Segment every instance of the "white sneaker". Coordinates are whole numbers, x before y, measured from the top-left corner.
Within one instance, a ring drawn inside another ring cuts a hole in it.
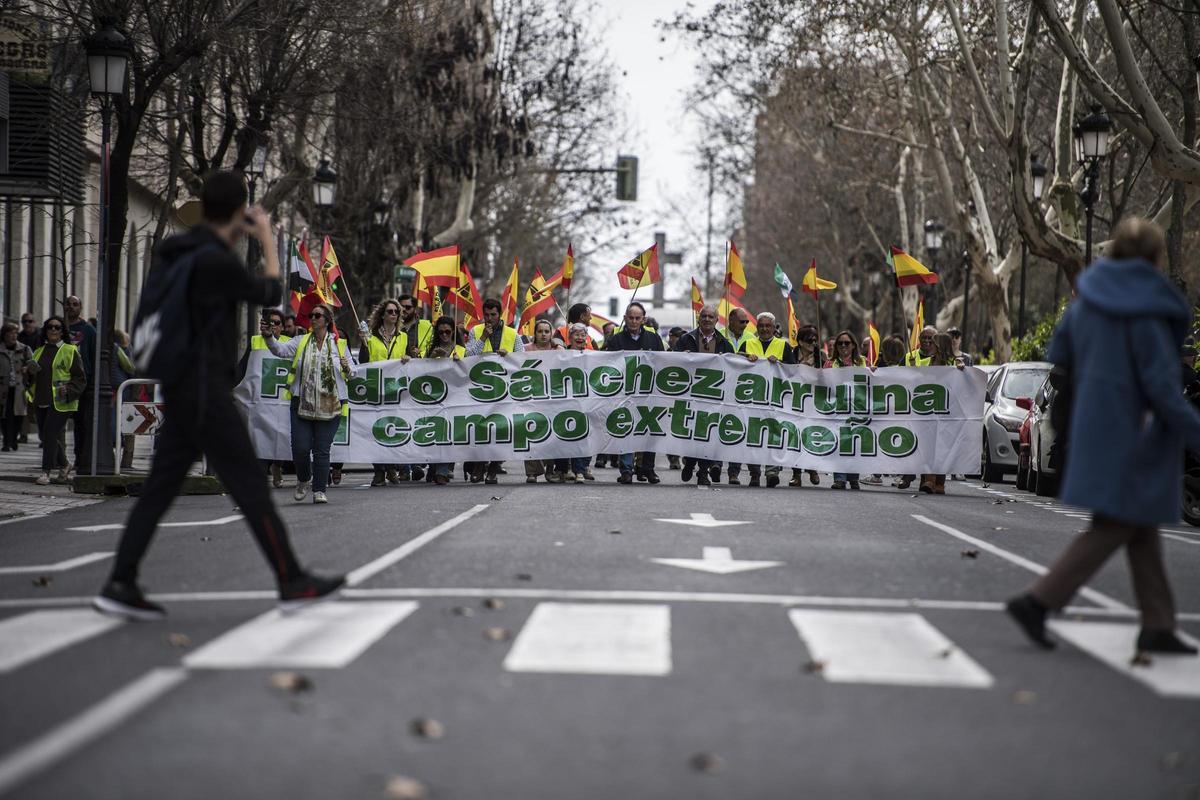
[[[48,473],[43,472],[35,479],[35,484],[43,486],[50,484],[50,477]]]
[[[324,504],[328,502],[327,498],[325,493],[320,491],[313,491],[313,504]]]
[[[304,500],[307,495],[311,482],[302,482],[298,482],[294,495],[294,499],[298,502]]]

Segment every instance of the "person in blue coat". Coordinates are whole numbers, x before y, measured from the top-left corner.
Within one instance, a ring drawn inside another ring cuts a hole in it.
[[[1068,372],[1073,390],[1061,500],[1093,511],[1091,525],[1028,592],[1009,601],[1007,610],[1033,642],[1047,649],[1055,646],[1044,630],[1047,611],[1060,610],[1120,547],[1126,549],[1142,623],[1136,647],[1141,652],[1192,654],[1198,652],[1175,633],[1175,606],[1164,564],[1158,526],[1180,518],[1183,447],[1200,449],[1200,414],[1183,398],[1178,355],[1193,316],[1187,300],[1160,270],[1167,247],[1162,229],[1150,220],[1129,217],[1115,228],[1110,256],[1094,263],[1077,281],[1077,298],[1068,308],[1051,341],[1047,359]]]

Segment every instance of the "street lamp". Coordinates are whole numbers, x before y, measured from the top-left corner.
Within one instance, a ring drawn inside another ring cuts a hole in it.
[[[373,218],[377,228],[382,228],[386,226],[388,221],[390,209],[388,205],[382,201],[377,201],[373,207]]]
[[[112,106],[123,95],[130,50],[129,42],[115,27],[112,19],[103,19],[102,28],[84,41],[91,93],[100,100],[102,128],[101,137],[99,244],[97,291],[99,299],[97,321],[100,328],[94,363],[90,455],[90,475],[98,474],[99,460],[103,451],[105,466],[111,471],[111,440],[108,428],[112,395],[110,364],[111,360],[113,320],[109,319],[108,245],[108,224],[110,197],[109,177],[110,121]],[[101,435],[100,422],[105,421],[104,436]]]
[[[314,205],[320,209],[328,209],[334,205],[336,197],[337,174],[330,168],[329,160],[321,159],[312,179]]]
[[[1090,114],[1074,126],[1074,137],[1077,160],[1085,167],[1085,181],[1079,195],[1085,206],[1086,215],[1085,262],[1090,265],[1092,258],[1092,236],[1094,203],[1099,199],[1099,165],[1107,153],[1112,122],[1099,105],[1093,105]]]
[[[927,219],[924,224],[925,247],[930,259],[930,268],[937,273],[937,257],[943,246],[945,233],[945,225],[934,219]],[[936,317],[936,294],[930,290],[921,290],[929,293],[925,297],[926,301],[933,300],[933,308],[927,308],[931,304],[927,302],[926,314],[927,318],[932,319]]]
[[[1022,255],[1020,279],[1020,290],[1017,337],[1021,339],[1025,335],[1026,313],[1026,276],[1028,255],[1027,244],[1022,236]],[[1048,168],[1038,160],[1036,154],[1030,156],[1030,171],[1034,204],[1039,204],[1043,194]]]

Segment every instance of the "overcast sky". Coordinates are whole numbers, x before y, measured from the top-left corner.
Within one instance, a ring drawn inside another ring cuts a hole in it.
[[[617,283],[616,271],[624,262],[652,244],[655,231],[666,231],[669,252],[690,244],[687,256],[692,265],[703,265],[706,220],[707,186],[705,177],[695,171],[695,151],[700,136],[696,118],[685,111],[686,95],[696,79],[696,60],[688,43],[671,34],[662,42],[659,20],[670,19],[689,4],[684,0],[604,0],[596,5],[595,28],[601,31],[612,61],[617,67],[618,91],[631,132],[620,153],[639,156],[639,198],[634,207],[635,216],[643,222],[629,240],[609,254],[599,254],[587,267],[594,281],[591,301],[606,315],[609,296],[626,296]],[[692,267],[668,266],[667,298],[686,292]],[[714,232],[714,271],[723,269],[723,237]],[[692,0],[693,8],[707,9],[715,0]],[[649,290],[638,292],[649,300]]]

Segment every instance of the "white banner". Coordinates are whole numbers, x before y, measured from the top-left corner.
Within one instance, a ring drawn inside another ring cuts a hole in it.
[[[349,384],[349,413],[336,438],[331,458],[334,462],[415,464],[460,461],[545,459],[645,451],[725,461],[846,472],[901,474],[978,472],[985,376],[980,370],[943,367],[825,370],[748,360],[743,357],[670,353],[553,351],[472,358],[378,362],[356,366]],[[246,405],[254,447],[261,458],[290,460],[289,362],[255,350],[235,395]]]

